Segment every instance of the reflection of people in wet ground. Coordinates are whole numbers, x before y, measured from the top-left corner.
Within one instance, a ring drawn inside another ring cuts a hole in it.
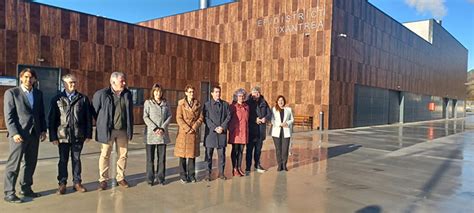
[[[233,176],[243,176],[245,175],[241,168],[242,161],[243,155],[243,150],[248,141],[248,128],[249,106],[244,102],[246,94],[245,89],[238,89],[233,96],[233,102],[230,106],[231,115],[231,119],[229,125],[229,144],[232,144],[232,151],[231,155],[233,170]]]
[[[272,109],[272,120],[271,118],[272,128],[271,135],[272,135],[275,147],[276,157],[278,165],[277,171],[288,171],[287,164],[289,152],[290,138],[292,133],[291,128],[294,121],[292,111],[290,107],[285,107],[286,103],[286,99],[281,95],[276,99],[275,105]]]

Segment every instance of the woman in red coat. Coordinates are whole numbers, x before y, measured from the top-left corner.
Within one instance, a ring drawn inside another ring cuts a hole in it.
[[[243,89],[238,89],[233,96],[233,102],[230,106],[231,116],[229,127],[229,138],[228,143],[232,144],[232,148],[231,157],[233,168],[233,176],[243,176],[245,175],[241,168],[242,159],[243,155],[243,149],[245,145],[248,141],[248,128],[249,110],[249,106],[245,103],[246,97],[246,91]]]

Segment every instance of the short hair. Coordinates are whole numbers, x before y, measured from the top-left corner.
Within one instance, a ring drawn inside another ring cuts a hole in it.
[[[186,92],[190,89],[191,89],[195,90],[195,87],[193,85],[189,84],[188,83],[185,87],[184,91]]]
[[[160,98],[164,97],[163,96],[163,89],[157,82],[156,85],[155,83],[151,89],[150,94],[150,100],[154,100],[154,93],[155,91],[159,91],[161,92],[161,96]]]
[[[221,91],[222,90],[220,86],[216,85],[213,85],[211,88],[211,93],[214,92],[215,89],[219,89]]]
[[[252,88],[251,91],[252,92],[257,92],[261,93],[261,88],[258,86],[256,86]]]
[[[282,108],[279,107],[278,102],[279,99],[282,98],[284,102],[284,106],[287,104],[286,99],[283,95],[279,95],[276,100],[275,103],[275,108],[279,111],[281,112]]]
[[[73,78],[77,80],[76,76],[73,74],[70,73],[68,74],[63,75],[61,79],[62,79],[63,82],[66,82],[67,79],[73,79]]]
[[[241,88],[240,88],[236,90],[233,95],[233,101],[236,102],[237,102],[237,98],[239,94],[242,94],[244,96],[244,100],[246,100],[246,97],[247,93],[245,89]]]
[[[29,68],[24,68],[19,74],[20,78],[24,76],[23,75],[27,72],[29,72],[33,78],[34,77],[36,79],[37,79],[37,75],[35,71],[33,69]]]
[[[125,78],[126,77],[124,73],[123,72],[119,72],[117,71],[112,73],[111,72],[110,81],[111,84],[113,80],[118,78],[121,77]]]

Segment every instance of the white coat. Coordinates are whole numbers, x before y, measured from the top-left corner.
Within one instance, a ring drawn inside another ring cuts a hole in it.
[[[272,109],[272,117],[271,121],[272,125],[272,129],[271,133],[272,137],[276,137],[278,138],[280,137],[281,127],[280,125],[284,122],[288,123],[288,127],[284,127],[283,130],[283,134],[284,138],[290,138],[292,134],[292,126],[294,122],[294,118],[290,107],[285,107],[283,108],[284,112],[284,116],[283,121],[281,120],[280,113],[274,106]]]

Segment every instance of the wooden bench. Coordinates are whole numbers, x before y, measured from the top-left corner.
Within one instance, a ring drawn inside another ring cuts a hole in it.
[[[313,127],[313,117],[311,116],[306,116],[296,115],[298,116],[294,116],[294,123],[293,125],[297,126],[310,127],[312,131]]]

